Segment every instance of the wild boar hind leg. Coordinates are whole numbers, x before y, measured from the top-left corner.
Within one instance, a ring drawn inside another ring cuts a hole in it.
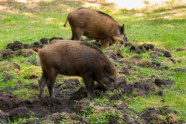
[[[83,29],[79,28],[72,28],[72,32],[73,36],[72,35],[72,40],[81,40],[81,36],[83,35]]]
[[[56,80],[57,72],[55,69],[51,69],[49,72],[48,76],[48,80],[47,85],[50,97],[55,98],[54,91],[54,85]]]
[[[87,97],[91,100],[95,99],[94,98],[94,83],[92,77],[91,77],[87,75],[85,76],[83,76],[83,80],[85,84],[87,91]]]
[[[44,90],[47,80],[48,77],[47,76],[45,71],[43,71],[42,76],[39,82],[39,87],[40,93],[39,97],[42,98],[46,97],[45,96],[45,90]]]

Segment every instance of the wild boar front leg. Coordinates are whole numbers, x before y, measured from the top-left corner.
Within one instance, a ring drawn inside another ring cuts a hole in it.
[[[47,78],[48,78],[45,71],[43,71],[42,76],[39,82],[39,86],[40,94],[39,96],[41,99],[45,97],[45,89],[44,91],[47,80]]]
[[[87,95],[90,100],[94,99],[94,83],[92,77],[88,76],[84,76],[83,79],[84,82],[87,90]]]
[[[55,98],[54,91],[54,85],[56,80],[57,72],[56,73],[55,69],[51,69],[49,74],[48,75],[48,80],[47,85],[50,97]]]
[[[101,42],[101,46],[104,47],[108,47],[110,43],[111,42],[107,39],[102,39]]]

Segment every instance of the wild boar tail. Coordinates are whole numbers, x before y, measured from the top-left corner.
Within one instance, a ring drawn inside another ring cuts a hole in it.
[[[64,26],[65,28],[68,20],[68,16],[65,22]]]

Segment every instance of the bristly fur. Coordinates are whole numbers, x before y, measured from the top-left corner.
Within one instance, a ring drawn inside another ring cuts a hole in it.
[[[80,44],[83,45],[84,45],[93,49],[94,49],[100,53],[103,54],[102,50],[96,46],[95,46],[83,41],[81,41]]]
[[[100,11],[96,11],[99,13],[103,15],[107,16],[112,19],[114,20],[111,16],[107,14]]]

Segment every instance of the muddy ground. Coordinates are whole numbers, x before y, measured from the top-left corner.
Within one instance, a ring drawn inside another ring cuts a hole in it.
[[[92,122],[85,118],[87,113],[98,113],[112,112],[105,124],[116,124],[122,122],[129,124],[158,124],[167,124],[165,123],[173,124],[178,123],[176,124],[184,123],[184,120],[180,120],[177,116],[180,112],[173,110],[168,106],[164,106],[159,108],[150,107],[138,112],[128,107],[126,103],[122,101],[124,94],[128,96],[132,101],[134,101],[133,97],[140,96],[142,97],[151,94],[159,96],[163,95],[165,87],[170,87],[175,85],[175,81],[169,80],[160,79],[157,77],[152,75],[151,77],[146,78],[146,75],[139,75],[137,82],[130,83],[126,81],[126,76],[131,75],[133,71],[138,71],[132,64],[142,67],[153,68],[159,70],[165,69],[167,70],[171,68],[164,66],[159,63],[151,62],[147,62],[141,61],[139,57],[134,58],[132,61],[126,60],[124,56],[121,52],[114,52],[109,49],[113,48],[109,48],[104,51],[111,60],[116,64],[117,70],[119,74],[116,89],[117,92],[115,92],[111,95],[108,93],[112,91],[105,91],[97,85],[95,87],[95,96],[101,99],[103,98],[111,101],[105,105],[101,105],[95,101],[90,101],[87,99],[86,90],[84,86],[80,86],[81,81],[77,78],[66,79],[59,83],[55,85],[55,98],[46,97],[42,100],[38,99],[38,96],[34,96],[27,99],[21,99],[11,93],[14,91],[19,90],[19,86],[15,86],[14,88],[8,88],[4,91],[0,91],[0,123],[7,123],[12,122],[22,117],[29,118],[34,116],[39,119],[33,119],[23,123],[28,124],[51,123],[59,123],[65,120],[66,123],[84,123],[88,124]],[[16,40],[14,43],[7,44],[6,49],[0,52],[0,54],[3,59],[7,59],[13,56],[22,56],[27,57],[31,55],[37,54],[38,50],[48,43],[52,39],[42,38],[40,42],[36,42],[30,45],[28,44],[24,44]],[[130,51],[138,54],[142,52],[147,52],[148,50],[152,50],[152,52],[149,56],[153,58],[157,57],[162,56],[170,58],[170,61],[174,63],[177,61],[170,57],[172,57],[170,52],[167,50],[157,48],[152,44],[135,45],[128,43],[124,46],[130,48]],[[38,90],[38,85],[33,83],[25,86],[25,88]],[[14,77],[10,75],[6,75],[3,80],[5,82],[14,78]],[[179,68],[173,68],[177,71],[185,72],[185,69]],[[30,60],[30,64],[31,63],[38,66],[35,60]],[[15,63],[14,66],[20,70],[20,65]],[[118,64],[123,64],[121,63],[125,63],[125,67],[118,66]],[[120,113],[119,116],[114,116],[113,112],[116,113]],[[37,75],[33,76],[30,80],[36,79]],[[160,102],[166,102],[163,98]],[[131,115],[137,116],[137,118]],[[178,51],[182,49],[176,50]]]

